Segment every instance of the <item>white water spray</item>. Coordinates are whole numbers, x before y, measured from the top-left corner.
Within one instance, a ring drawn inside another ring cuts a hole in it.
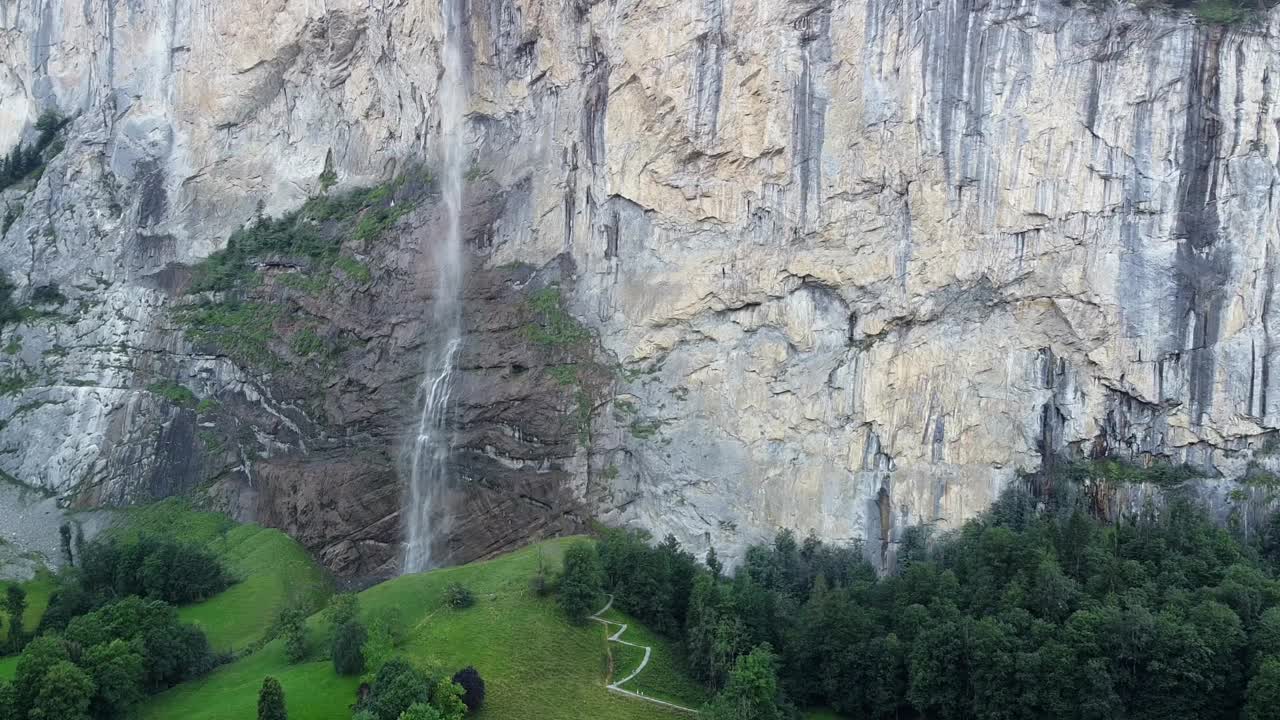
[[[468,99],[463,50],[467,0],[442,0],[445,26],[442,81],[438,91],[440,127],[440,185],[445,208],[444,234],[432,243],[434,263],[437,273],[437,292],[433,305],[433,338],[429,343],[423,377],[417,392],[419,415],[408,464],[408,490],[405,509],[406,548],[403,572],[410,573],[428,570],[440,561],[432,555],[433,540],[447,530],[448,516],[440,502],[451,480],[450,460],[452,441],[448,415],[456,357],[462,342],[460,295],[462,271],[461,230],[464,149],[462,139],[462,125]]]

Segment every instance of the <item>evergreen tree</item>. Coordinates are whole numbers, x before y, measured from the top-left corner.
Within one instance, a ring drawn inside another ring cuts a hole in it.
[[[354,620],[349,620],[337,628],[334,635],[332,656],[335,670],[340,675],[357,675],[365,670],[365,660],[363,651],[367,636],[364,626]]]
[[[714,546],[708,549],[705,559],[705,563],[713,578],[719,579],[723,570],[723,566],[717,556]]]
[[[23,618],[27,606],[26,591],[19,585],[15,583],[8,586],[5,601],[5,610],[9,620],[9,647],[16,652],[22,647],[24,637]]]
[[[259,692],[258,705],[258,720],[287,720],[287,713],[283,688],[277,679],[271,676],[266,676]]]

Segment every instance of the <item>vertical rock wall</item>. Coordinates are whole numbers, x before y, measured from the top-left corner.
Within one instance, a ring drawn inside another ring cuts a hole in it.
[[[504,548],[530,533],[573,531],[593,515],[733,551],[783,525],[866,543],[886,559],[902,526],[919,522],[953,523],[982,509],[1021,470],[1035,470],[1046,452],[1187,460],[1211,476],[1238,476],[1277,422],[1273,251],[1280,236],[1273,200],[1280,146],[1278,15],[1248,29],[1202,28],[1184,16],[1119,9],[1097,14],[1046,0],[749,3],[720,0],[548,3],[474,0],[470,11],[471,109],[471,356],[462,385],[458,533],[448,541],[463,559]],[[321,174],[331,167],[343,188],[375,183],[435,151],[440,9],[430,2],[0,0],[0,148],[27,136],[43,108],[74,115],[64,149],[36,183],[4,192],[3,202],[23,209],[0,240],[0,263],[27,294],[52,281],[70,298],[64,307],[4,330],[1,345],[20,335],[21,349],[0,357],[0,374],[20,378],[0,400],[0,471],[87,503],[115,503],[207,487],[241,513],[287,528],[344,572],[373,572],[394,558],[397,428],[414,390],[415,349],[429,339],[430,268],[420,267],[433,222],[429,198],[367,258],[377,280],[307,311],[367,338],[324,382],[330,406],[310,415],[289,403],[289,382],[191,345],[168,318],[188,264],[208,255],[258,210],[275,215],[322,191]],[[527,343],[526,296],[558,278],[571,313],[596,335],[589,403],[552,368],[579,361]],[[236,448],[210,463],[199,417],[146,389],[160,376],[240,408]]]

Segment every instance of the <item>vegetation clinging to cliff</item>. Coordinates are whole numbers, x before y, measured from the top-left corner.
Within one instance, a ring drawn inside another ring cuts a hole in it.
[[[262,216],[232,234],[225,249],[214,253],[193,268],[192,292],[238,290],[251,286],[255,280],[257,265],[269,261],[309,265],[302,270],[311,275],[325,275],[335,264],[348,275],[362,282],[369,281],[368,268],[352,257],[340,255],[344,242],[353,237],[361,246],[378,240],[394,222],[412,209],[413,203],[405,197],[397,198],[397,190],[406,184],[408,176],[401,176],[391,183],[332,196],[323,195],[310,199],[299,209],[276,218]],[[414,177],[423,182],[430,182],[424,172]]]
[[[19,143],[6,155],[0,159],[0,191],[42,172],[47,159],[61,151],[61,141],[57,135],[69,121],[53,110],[47,110],[39,116],[35,126],[38,134],[35,144],[29,146]]]
[[[373,270],[356,255],[368,251],[429,189],[432,180],[427,170],[416,167],[383,185],[309,199],[301,208],[277,218],[261,216],[232,234],[225,248],[193,266],[190,294],[214,293],[175,308],[174,318],[185,327],[189,337],[231,357],[242,365],[268,370],[310,362],[327,363],[349,346],[349,341],[315,323],[303,322],[293,328],[277,328],[277,319],[305,319],[305,313],[285,312],[278,297],[260,291],[269,276],[282,287],[315,296],[333,288],[335,280],[343,280],[348,287],[366,285],[374,280]]]

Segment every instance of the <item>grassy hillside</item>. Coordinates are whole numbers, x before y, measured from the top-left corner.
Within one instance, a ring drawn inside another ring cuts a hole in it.
[[[253,525],[239,525],[222,514],[192,510],[180,500],[169,500],[137,509],[128,510],[112,533],[123,538],[145,534],[168,536],[205,547],[216,554],[239,581],[212,599],[178,609],[180,617],[201,627],[217,650],[243,650],[261,638],[283,607],[294,605],[312,609],[322,607],[332,590],[331,580],[298,543],[281,531]]]
[[[193,510],[181,500],[169,500],[144,507],[120,511],[118,521],[108,534],[125,539],[143,534],[164,535],[202,546],[217,554],[239,582],[208,601],[179,608],[179,616],[205,630],[213,648],[220,650],[244,650],[262,638],[282,608],[289,604],[309,608],[321,608],[332,590],[331,580],[298,543],[280,531],[253,525],[240,525],[221,514]],[[23,585],[27,591],[29,604],[24,616],[24,627],[29,631],[38,626],[54,586],[53,576],[42,574]],[[0,657],[0,679],[10,679],[16,668],[17,656]],[[0,631],[7,634],[8,618]]]
[[[473,664],[486,680],[488,700],[478,720],[650,720],[681,716],[657,706],[607,693],[608,651],[621,646],[607,644],[605,627],[594,622],[577,628],[564,620],[552,598],[540,598],[529,591],[529,581],[537,567],[538,547],[553,565],[569,541],[557,539],[491,561],[395,579],[360,593],[362,612],[367,615],[385,608],[397,608],[409,629],[402,655],[451,669]],[[335,676],[329,663],[321,661],[290,665],[285,660],[281,641],[274,641],[258,652],[222,668],[198,682],[182,685],[150,700],[135,715],[141,720],[229,720],[253,716],[258,688],[264,675],[276,675],[284,686],[290,720],[348,720],[357,681]],[[444,589],[452,582],[461,582],[475,592],[476,604],[467,610],[452,610],[443,603]],[[655,674],[655,692],[666,689],[674,698],[689,689]],[[317,657],[324,652],[323,629],[313,617],[312,638]],[[661,641],[654,648],[669,668],[680,659]]]
[[[627,624],[628,628],[620,639],[628,642],[651,647],[650,660],[641,673],[621,687],[627,690],[688,707],[697,708],[710,699],[710,695],[703,686],[691,678],[686,669],[684,655],[681,647],[651,632],[628,615],[612,608],[601,617],[607,620]],[[643,649],[612,643],[610,647],[614,657],[614,676],[625,679],[643,660]]]
[[[28,606],[23,614],[23,627],[29,632],[37,626],[46,609],[54,582],[52,576],[45,572],[41,572],[31,580],[20,584],[26,590]],[[12,678],[17,666],[17,656],[0,657],[0,680],[7,680]],[[0,610],[0,615],[3,619],[3,636],[8,636],[10,622],[4,612]],[[0,587],[1,593],[8,584],[3,583]]]

